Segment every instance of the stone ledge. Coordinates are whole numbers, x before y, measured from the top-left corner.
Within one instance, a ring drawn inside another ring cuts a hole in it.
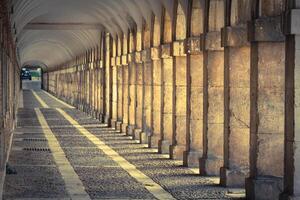
[[[221,36],[222,34],[221,43],[222,47],[238,47],[250,45],[249,44],[247,37],[247,27],[245,24],[244,26],[234,27],[229,26],[221,29]]]
[[[266,17],[257,19],[248,23],[248,31],[249,29],[248,36],[248,40],[251,42],[281,42],[285,41],[285,35],[283,34],[282,27],[282,16],[277,16],[275,17]]]

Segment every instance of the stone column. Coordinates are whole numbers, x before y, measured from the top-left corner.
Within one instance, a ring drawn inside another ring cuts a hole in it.
[[[144,72],[141,54],[141,51],[139,51],[135,53],[136,73],[136,116],[136,124],[134,132],[134,139],[136,140],[140,140],[140,138],[143,126],[143,116],[144,90]]]
[[[246,194],[249,199],[278,199],[283,189],[283,183],[282,179],[283,173],[284,153],[284,95],[285,45],[284,40],[286,39],[281,30],[281,19],[280,15],[282,6],[270,6],[266,0],[265,4],[261,4],[260,7],[262,17],[252,21],[249,26],[249,37],[251,44],[251,98],[250,147],[250,177],[246,182]]]
[[[127,134],[133,136],[136,122],[136,81],[136,66],[134,57],[134,53],[130,53],[129,55],[128,53],[128,60],[129,66],[128,64],[129,83],[129,122],[128,122],[129,124],[127,128]]]
[[[112,113],[111,126],[114,128],[116,128],[116,124],[118,116],[118,83],[118,79],[117,74],[118,76],[117,69],[118,69],[116,65],[116,61],[115,57],[113,57],[111,58],[112,76]]]
[[[110,61],[112,60],[110,59],[111,53],[111,39],[108,33],[105,37],[104,49],[105,63],[103,63],[105,68],[104,71],[105,77],[104,75],[105,80],[102,81],[105,81],[105,108],[104,112],[105,116],[104,122],[110,125],[111,124],[112,110],[112,70]]]
[[[188,132],[187,121],[187,64],[187,60],[185,52],[185,44],[184,39],[180,41],[173,41],[173,58],[174,62],[175,80],[175,125],[174,140],[172,144],[170,157],[173,159],[181,160],[183,159],[183,155],[186,150],[187,130]]]
[[[158,147],[159,140],[161,139],[162,129],[162,108],[163,110],[162,103],[162,67],[160,57],[160,49],[157,47],[152,47],[151,50],[152,67],[153,67],[152,73],[153,81],[153,106],[152,110],[153,120],[153,129],[152,134],[150,137],[150,147]]]
[[[123,71],[123,119],[121,127],[121,131],[124,133],[126,133],[128,125],[129,119],[129,73],[129,69],[127,59],[127,55],[123,55],[121,58],[121,60]]]
[[[118,95],[117,102],[118,106],[117,111],[118,114],[117,115],[116,129],[119,131],[121,131],[121,126],[123,122],[123,94],[124,96],[123,89],[124,91],[123,84],[124,86],[123,79],[123,67],[121,61],[121,56],[119,56],[116,58],[117,72],[117,91]]]
[[[300,107],[299,109],[300,101],[300,32],[300,28],[299,24],[300,14],[300,1],[296,1],[296,5],[290,5],[291,9],[287,11],[285,22],[286,43],[285,82],[285,139],[284,166],[284,192],[281,196],[281,199],[287,200],[294,199],[300,199]]]
[[[223,44],[222,44],[225,48],[225,75],[224,73],[225,81],[225,117],[225,123],[224,130],[225,134],[224,143],[224,165],[221,169],[221,184],[225,186],[243,188],[245,184],[245,180],[249,175],[249,159],[250,137],[250,56],[250,46],[247,40],[247,31],[246,24],[241,24],[237,26],[228,26],[224,28],[222,32]]]
[[[94,76],[94,85],[95,83],[94,90],[94,116],[97,120],[99,116],[99,101],[100,103],[99,94],[99,89],[101,86],[99,82],[99,71],[100,73],[99,67],[97,61],[95,61],[95,65],[96,67],[94,71],[95,75]]]
[[[200,48],[201,41],[201,37],[192,37],[187,39],[187,51],[189,70],[189,81],[190,85],[189,90],[189,131],[187,131],[189,140],[187,142],[188,150],[185,155],[184,162],[185,165],[191,167],[199,167],[199,160],[203,154],[203,108],[204,104],[203,99],[204,98],[203,91],[204,76],[203,65],[203,54]]]
[[[99,118],[100,122],[104,122],[105,103],[105,89],[106,91],[105,82],[105,68],[104,68],[102,60],[100,61],[99,62],[99,68],[98,77],[99,89],[98,93],[99,97],[98,96],[99,101],[98,104],[99,102],[98,108],[99,106]]]
[[[173,141],[174,125],[174,99],[175,95],[174,90],[174,74],[173,59],[171,55],[171,44],[163,44],[165,45],[161,45],[161,51],[163,75],[163,136],[159,143],[159,152],[164,153],[170,153],[170,145],[171,147]]]
[[[206,74],[207,78],[206,82],[207,86],[206,101],[205,107],[207,106],[206,114],[205,141],[205,152],[203,157],[200,162],[200,173],[203,174],[217,176],[220,174],[220,169],[223,164],[224,122],[224,52],[221,46],[221,27],[223,27],[224,17],[224,1],[218,0],[211,0],[208,5],[209,11],[208,24],[205,33],[204,38],[205,62]]]
[[[151,53],[151,49],[149,48],[142,51],[142,58],[144,70],[144,95],[143,116],[143,129],[141,135],[141,143],[145,144],[149,144],[147,143],[150,142],[149,138],[151,135],[153,130],[152,127],[152,94],[153,91],[152,84],[153,79],[152,74],[152,66]]]

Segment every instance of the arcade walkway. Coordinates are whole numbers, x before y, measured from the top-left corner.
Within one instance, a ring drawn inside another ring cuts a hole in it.
[[[243,196],[238,190],[231,190],[218,186],[218,178],[200,177],[195,170],[182,167],[182,163],[169,159],[167,155],[157,153],[157,149],[152,149],[143,144],[139,144],[129,136],[112,129],[63,102],[43,91],[24,90],[22,103],[18,113],[17,127],[14,134],[12,149],[8,163],[7,172],[4,188],[3,199],[39,199],[43,198],[56,199],[228,199]]]

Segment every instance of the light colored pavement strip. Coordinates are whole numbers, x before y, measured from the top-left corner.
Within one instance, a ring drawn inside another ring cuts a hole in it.
[[[58,169],[62,176],[65,183],[66,189],[72,200],[73,199],[84,199],[89,200],[90,198],[88,194],[86,192],[84,188],[83,184],[67,159],[65,154],[58,141],[48,125],[45,118],[39,108],[35,108],[35,111],[38,119],[43,128],[43,132],[48,142],[51,151]]]
[[[102,151],[109,157],[117,163],[123,169],[139,182],[143,184],[146,189],[158,199],[175,199],[172,195],[165,190],[158,184],[155,182],[150,178],[144,174],[133,165],[111,148],[98,138],[91,133],[85,128],[82,126],[69,115],[66,112],[59,108],[55,109],[67,120],[73,125],[75,125],[76,129],[82,134],[85,136]]]
[[[61,100],[49,93],[43,90],[41,91],[46,94],[50,97],[54,99],[62,104],[68,108],[76,108],[72,106],[65,102]]]
[[[37,94],[34,90],[31,90],[31,91],[35,97],[41,105],[43,108],[49,108],[49,107]]]

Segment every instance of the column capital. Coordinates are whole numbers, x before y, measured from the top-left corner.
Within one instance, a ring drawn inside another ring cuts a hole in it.
[[[201,47],[203,43],[203,35],[196,37],[190,37],[186,39],[186,54],[188,54],[195,55],[200,54],[202,53],[202,49]]]
[[[178,41],[174,41],[172,44],[172,55],[175,56],[179,56],[181,57],[184,56],[182,57],[186,56],[186,41],[184,40],[180,40]]]
[[[163,44],[160,46],[161,52],[161,58],[169,58],[173,57],[171,55],[171,44],[169,43],[167,44]]]
[[[117,66],[121,66],[122,65],[121,62],[121,56],[117,56],[116,58],[116,62],[115,60]]]
[[[282,21],[283,17],[281,14],[280,16],[270,17],[264,17],[256,19],[252,21],[248,22],[248,40],[251,42],[284,42],[285,40],[285,35],[283,34],[282,27]]]
[[[222,47],[238,47],[250,45],[249,44],[247,36],[247,24],[242,24],[244,25],[234,26],[228,26],[221,29],[221,43]]]
[[[204,40],[202,48],[205,50],[214,51],[223,51],[224,49],[221,45],[221,31],[210,31],[212,32],[208,32],[204,34],[203,33]]]
[[[126,55],[122,55],[121,58],[121,64],[124,65],[128,65],[128,56]]]
[[[113,66],[117,65],[116,64],[116,57],[111,57],[111,61],[110,65]]]
[[[139,51],[135,52],[135,62],[138,63],[142,63],[142,51]]]

